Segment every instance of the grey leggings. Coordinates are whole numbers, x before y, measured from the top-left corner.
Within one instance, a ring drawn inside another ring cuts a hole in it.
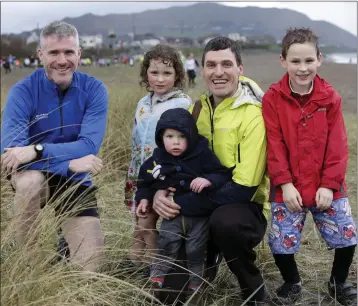
[[[206,259],[207,244],[209,233],[208,229],[209,217],[189,217],[179,216],[171,220],[163,220],[160,229],[158,239],[158,252],[157,257],[151,267],[151,277],[156,277],[165,278],[166,275],[172,267],[172,264],[176,259],[180,248],[183,242],[185,245],[188,269],[190,270],[189,287],[197,287],[201,285],[203,281]]]

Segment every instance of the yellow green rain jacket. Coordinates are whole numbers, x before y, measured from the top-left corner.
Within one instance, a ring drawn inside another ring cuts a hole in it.
[[[231,168],[235,167],[233,171],[233,181],[238,184],[249,187],[258,186],[258,188],[252,199],[252,201],[263,205],[263,213],[267,220],[270,209],[268,198],[269,181],[266,169],[267,147],[265,126],[262,114],[262,106],[261,102],[264,93],[258,85],[252,80],[248,78],[240,76],[239,81],[240,81],[238,90],[233,97],[227,98],[220,103],[213,111],[208,94],[204,94],[200,96],[202,107],[197,122],[199,133],[204,136],[209,140],[209,145],[224,166]]]

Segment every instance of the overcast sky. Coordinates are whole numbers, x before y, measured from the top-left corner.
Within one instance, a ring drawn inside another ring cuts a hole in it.
[[[87,13],[91,13],[99,15],[104,15],[112,13],[122,13],[141,12],[150,9],[166,8],[172,6],[184,6],[193,4],[195,2],[94,2],[58,2],[54,1],[44,2],[5,2],[1,1],[1,33],[18,33],[25,31],[33,30],[37,25],[41,28],[53,20],[59,20],[68,17],[77,17]],[[232,6],[255,6],[266,7],[287,8],[295,10],[303,13],[313,20],[324,20],[332,23],[356,35],[357,35],[357,2],[255,2],[221,2],[221,4]]]

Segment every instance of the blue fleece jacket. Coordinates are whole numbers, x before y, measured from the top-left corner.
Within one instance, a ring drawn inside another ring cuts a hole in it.
[[[84,185],[91,186],[91,178],[88,173],[74,174],[69,169],[70,160],[80,158],[90,154],[97,155],[105,134],[108,105],[107,89],[103,83],[95,78],[80,72],[75,72],[71,83],[64,96],[57,84],[48,79],[43,69],[38,69],[12,87],[8,95],[2,119],[1,142],[1,154],[5,148],[29,145],[39,143],[44,145],[43,158],[39,161],[34,161],[22,166],[22,169],[43,171],[64,176],[77,181],[83,181]]]

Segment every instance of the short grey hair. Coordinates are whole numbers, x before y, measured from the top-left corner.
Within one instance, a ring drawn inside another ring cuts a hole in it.
[[[59,38],[70,37],[74,37],[76,40],[77,45],[79,48],[79,37],[77,29],[72,25],[66,22],[62,21],[54,21],[49,24],[42,29],[40,36],[40,47],[44,49],[44,39],[50,36],[55,35],[59,37]]]

